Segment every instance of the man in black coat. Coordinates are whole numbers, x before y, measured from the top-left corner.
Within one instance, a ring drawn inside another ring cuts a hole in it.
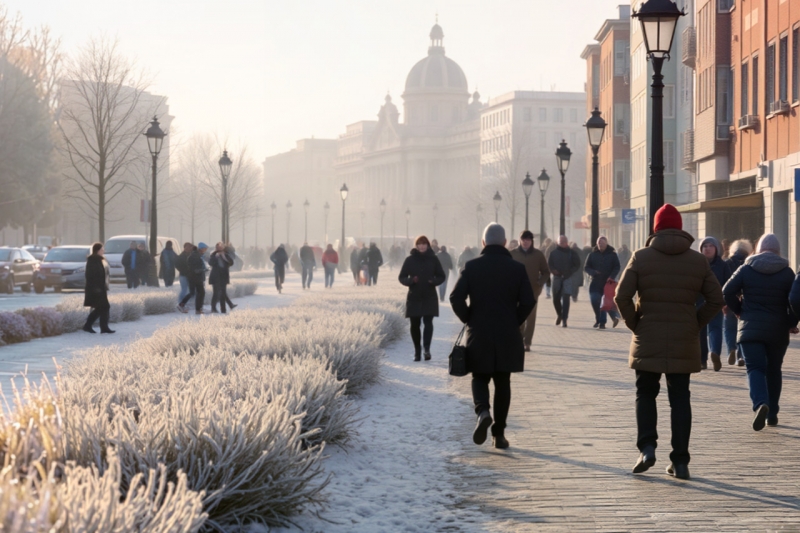
[[[273,263],[274,267],[274,272],[276,287],[280,295],[282,291],[282,286],[285,280],[285,270],[286,266],[289,261],[289,257],[284,245],[282,244],[271,254],[270,259]]]
[[[313,250],[306,241],[299,251],[299,256],[302,274],[301,273],[303,289],[310,289],[310,285],[313,277],[313,270],[316,269],[316,261]]]
[[[615,249],[609,245],[606,236],[600,236],[595,246],[585,260],[584,271],[592,278],[589,287],[590,299],[596,318],[593,328],[606,329],[607,313],[600,309],[607,281],[615,279],[619,273],[621,264]],[[614,328],[619,324],[619,314],[614,309],[608,313],[612,318]]]
[[[570,306],[570,298],[575,288],[572,276],[581,269],[581,261],[579,255],[569,247],[568,238],[563,235],[559,237],[557,246],[550,253],[548,259],[548,265],[553,277],[552,287],[554,307],[557,315],[556,325],[561,325],[566,329]]]
[[[107,295],[110,275],[109,266],[104,257],[104,248],[102,243],[95,243],[92,247],[92,254],[88,257],[85,269],[85,293],[84,306],[92,309],[82,330],[94,334],[93,324],[99,317],[101,333],[115,333],[109,327],[109,320],[110,306]]]
[[[135,268],[135,275],[138,277],[140,285],[144,286],[148,286],[149,270],[152,259],[149,253],[145,248],[145,243],[139,243],[137,249],[137,256]]]
[[[447,251],[446,246],[442,245],[437,253],[437,257],[445,274],[445,281],[438,287],[439,291],[440,301],[444,302],[450,274],[454,267],[453,260]]]
[[[203,255],[208,248],[206,244],[201,242],[191,253],[187,259],[187,270],[190,292],[184,298],[179,305],[181,311],[186,313],[185,307],[186,303],[194,296],[196,314],[203,314],[203,308],[205,296],[205,277],[206,265],[203,259]]]
[[[501,449],[508,448],[509,444],[504,435],[510,403],[510,372],[523,372],[525,355],[523,341],[520,328],[535,306],[535,297],[524,265],[514,260],[506,247],[505,231],[499,224],[493,223],[485,228],[481,257],[468,262],[462,271],[450,298],[453,310],[462,322],[467,323],[467,369],[472,372],[472,393],[478,419],[472,440],[479,445],[485,442],[490,425],[494,447]],[[490,412],[489,381],[494,381],[494,425]]]
[[[142,261],[142,258],[137,249],[137,241],[131,241],[129,249],[124,252],[121,261],[126,277],[127,287],[130,289],[136,289],[139,285],[139,277],[137,273],[138,268],[138,263]]]
[[[376,285],[379,271],[379,269],[383,264],[383,258],[380,250],[375,243],[371,243],[367,252],[366,261],[369,276],[368,281],[368,285]]]

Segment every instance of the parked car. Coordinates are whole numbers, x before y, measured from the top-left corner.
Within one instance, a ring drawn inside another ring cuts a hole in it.
[[[21,248],[29,253],[40,262],[49,250],[51,247],[40,245],[26,245]]]
[[[0,247],[0,289],[9,294],[13,294],[15,286],[20,286],[24,292],[30,292],[33,281],[39,265],[39,261],[34,258],[30,253],[20,248]]]
[[[112,237],[105,242],[105,256],[110,268],[110,281],[113,283],[125,283],[126,279],[124,269],[121,262],[123,253],[130,247],[130,243],[134,241],[145,245],[145,247],[149,252],[149,238],[142,235],[124,235]],[[158,265],[160,255],[167,241],[172,241],[175,252],[180,253],[182,249],[177,240],[173,238],[158,236],[156,246],[156,265]]]
[[[39,267],[34,283],[35,292],[41,294],[47,287],[51,287],[58,293],[63,289],[85,289],[85,267],[87,258],[91,252],[91,245],[67,245],[55,247],[49,250]]]

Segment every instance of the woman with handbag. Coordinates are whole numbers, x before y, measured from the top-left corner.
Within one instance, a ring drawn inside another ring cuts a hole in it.
[[[116,333],[108,327],[109,322],[110,306],[107,295],[109,287],[109,266],[104,257],[104,247],[102,243],[94,243],[92,247],[92,253],[87,259],[85,270],[85,293],[84,306],[92,309],[83,328],[87,333],[96,333],[92,326],[99,317],[101,333]]]
[[[433,334],[433,318],[438,316],[438,298],[436,287],[444,282],[446,277],[441,265],[430,246],[430,242],[424,234],[416,239],[414,248],[404,262],[398,277],[401,284],[408,287],[408,292],[406,306],[406,318],[410,318],[411,328],[411,335],[415,350],[414,361],[420,361],[423,349],[426,362],[431,359],[430,347]],[[420,333],[421,321],[424,325],[424,334]]]

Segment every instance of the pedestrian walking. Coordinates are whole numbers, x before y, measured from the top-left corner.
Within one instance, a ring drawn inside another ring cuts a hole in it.
[[[728,352],[728,364],[743,367],[745,364],[741,351],[738,347],[736,339],[737,335],[739,321],[734,312],[726,306],[723,310],[724,317],[723,321],[724,337]],[[748,240],[744,239],[739,239],[732,243],[730,249],[730,257],[726,260],[732,274],[736,272],[744,263],[748,256],[752,255],[753,249],[752,243]]]
[[[424,234],[415,240],[415,248],[411,250],[410,255],[405,259],[398,277],[401,284],[408,287],[405,316],[410,319],[410,331],[415,350],[414,361],[420,361],[423,348],[426,361],[431,359],[430,349],[433,333],[433,318],[439,315],[436,287],[444,282],[445,275],[441,265],[430,247],[430,242]],[[424,325],[424,332],[422,336],[420,331],[421,321]]]
[[[350,266],[352,274],[354,279],[354,283],[356,286],[360,285],[360,272],[361,268],[360,257],[360,250],[356,245],[351,252],[350,257]]]
[[[178,305],[180,311],[185,313],[188,312],[186,305],[191,298],[195,297],[195,310],[198,315],[203,314],[203,308],[205,297],[205,280],[206,264],[203,257],[208,247],[205,243],[201,242],[192,250],[187,259],[187,276],[189,284],[189,292]]]
[[[619,313],[614,310],[608,312],[601,310],[601,304],[607,281],[616,279],[620,269],[620,261],[614,248],[609,245],[606,236],[600,236],[595,246],[585,261],[584,270],[591,278],[589,289],[590,301],[595,314],[595,323],[592,328],[601,329],[606,329],[607,315],[611,316],[615,329],[619,322]]]
[[[454,267],[453,261],[445,246],[443,244],[437,254],[437,258],[442,266],[442,269],[445,275],[445,280],[438,286],[440,302],[444,302],[450,275]]]
[[[467,370],[472,373],[472,391],[477,422],[473,435],[473,442],[479,445],[485,442],[490,426],[494,448],[506,449],[510,446],[504,434],[511,400],[510,374],[524,371],[525,352],[520,329],[537,304],[525,266],[514,260],[507,249],[504,227],[493,222],[485,228],[482,241],[484,246],[481,256],[469,262],[461,272],[450,297],[453,311],[466,326],[466,338]],[[491,408],[489,382],[494,382],[493,417]]]
[[[780,256],[780,243],[774,234],[764,234],[758,242],[756,253],[745,260],[744,266],[738,269],[723,288],[725,301],[730,310],[740,318],[737,338],[746,366],[752,408],[755,413],[752,426],[755,431],[760,431],[767,424],[774,426],[778,424],[779,403],[782,389],[782,365],[789,342],[789,334],[798,332],[797,328],[800,299],[800,287],[787,260]]]
[[[539,298],[543,289],[550,277],[550,271],[544,253],[533,246],[533,232],[526,230],[520,234],[519,246],[510,252],[513,259],[523,264],[525,267],[529,282],[532,288],[536,302],[532,310],[521,327],[521,332],[523,337],[524,351],[529,352],[535,329]]]
[[[569,247],[568,238],[563,235],[559,237],[557,246],[551,251],[548,261],[548,266],[553,276],[552,286],[553,302],[557,317],[556,324],[566,328],[570,309],[570,298],[574,289],[572,277],[576,271],[581,271],[581,264],[579,254]]]
[[[306,241],[299,251],[299,256],[302,272],[302,281],[303,289],[310,289],[311,282],[313,278],[313,272],[316,268],[316,261],[313,250]]]
[[[230,284],[230,268],[234,263],[233,258],[229,256],[225,249],[224,243],[218,242],[209,259],[210,272],[209,279],[209,283],[213,289],[213,294],[211,304],[211,313],[218,313],[217,306],[218,302],[222,314],[226,314],[226,304],[230,302],[227,297],[227,285]]]
[[[135,240],[130,242],[129,249],[124,252],[121,259],[121,263],[124,269],[128,289],[137,289],[141,281],[138,275],[138,267],[137,263],[142,261],[142,257],[139,253],[137,243]]]
[[[703,370],[707,369],[709,356],[711,359],[714,371],[719,371],[722,365],[721,360],[723,333],[723,312],[719,311],[700,332],[701,360],[701,366]],[[723,248],[717,239],[709,236],[701,241],[700,250],[707,260],[720,285],[724,286],[731,276],[730,266],[722,258]],[[698,299],[698,307],[702,304],[703,300],[701,295]]]
[[[465,267],[466,263],[476,257],[472,250],[469,246],[465,246],[464,250],[462,252],[459,256],[457,263],[457,265],[459,272]]]
[[[656,399],[659,392],[661,375],[665,373],[671,411],[672,449],[667,473],[681,479],[689,479],[689,444],[692,418],[690,400],[690,374],[700,372],[699,332],[724,305],[720,286],[703,255],[691,249],[693,237],[682,230],[681,214],[670,204],[666,204],[655,213],[654,230],[645,247],[634,253],[622,275],[616,294],[615,301],[627,327],[633,332],[628,365],[636,372],[636,397],[637,445],[640,455],[633,469],[634,473],[643,473],[655,464],[658,434]],[[696,303],[699,293],[706,302],[697,310]]]
[[[188,277],[188,267],[187,260],[193,249],[193,243],[186,242],[183,246],[183,250],[175,261],[175,269],[177,270],[179,277],[180,291],[178,299],[178,302],[182,301],[186,295],[190,292]]]
[[[104,247],[102,243],[94,243],[92,247],[92,253],[87,259],[85,267],[85,289],[84,306],[92,308],[82,329],[89,333],[97,333],[93,328],[94,322],[99,319],[101,333],[111,334],[116,332],[109,328],[109,322],[110,306],[107,295],[109,289],[110,273],[109,266],[104,257]]]
[[[553,250],[556,248],[557,244],[549,238],[545,238],[544,242],[543,240],[542,250],[545,255],[545,257],[549,262],[549,258]],[[552,278],[547,280],[546,289],[546,299],[550,299],[552,290]]]
[[[276,286],[279,294],[282,292],[282,287],[285,280],[286,266],[289,261],[289,257],[284,245],[280,244],[278,248],[271,254],[270,259],[272,261],[274,269],[274,274]]]
[[[322,263],[325,275],[325,288],[332,288],[335,276],[335,274],[339,261],[338,253],[334,249],[332,244],[328,244],[326,249],[322,256]]]
[[[137,249],[137,259],[135,269],[135,273],[139,280],[139,284],[142,286],[148,286],[149,276],[149,268],[153,259],[147,251],[144,243],[139,243]]]
[[[167,241],[159,259],[160,267],[159,278],[164,280],[165,287],[170,287],[173,285],[176,271],[176,263],[178,256],[174,250],[172,241]]]
[[[621,271],[625,269],[631,257],[631,252],[627,245],[623,243],[617,251],[617,253],[621,268]]]
[[[383,263],[383,257],[381,252],[375,243],[371,243],[366,255],[366,263],[368,270],[368,285],[372,286],[377,284],[379,270]]]

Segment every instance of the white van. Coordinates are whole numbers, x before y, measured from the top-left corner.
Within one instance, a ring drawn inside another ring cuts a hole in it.
[[[107,240],[104,246],[105,250],[105,256],[110,268],[110,280],[114,283],[122,283],[126,282],[124,268],[121,263],[122,257],[125,251],[129,249],[131,242],[141,243],[145,245],[145,249],[149,251],[149,238],[142,235],[122,235],[120,236],[115,236]],[[182,248],[176,239],[169,237],[164,237],[158,236],[156,246],[156,266],[158,262],[161,253],[167,241],[173,242],[173,249],[177,254],[181,254]]]

